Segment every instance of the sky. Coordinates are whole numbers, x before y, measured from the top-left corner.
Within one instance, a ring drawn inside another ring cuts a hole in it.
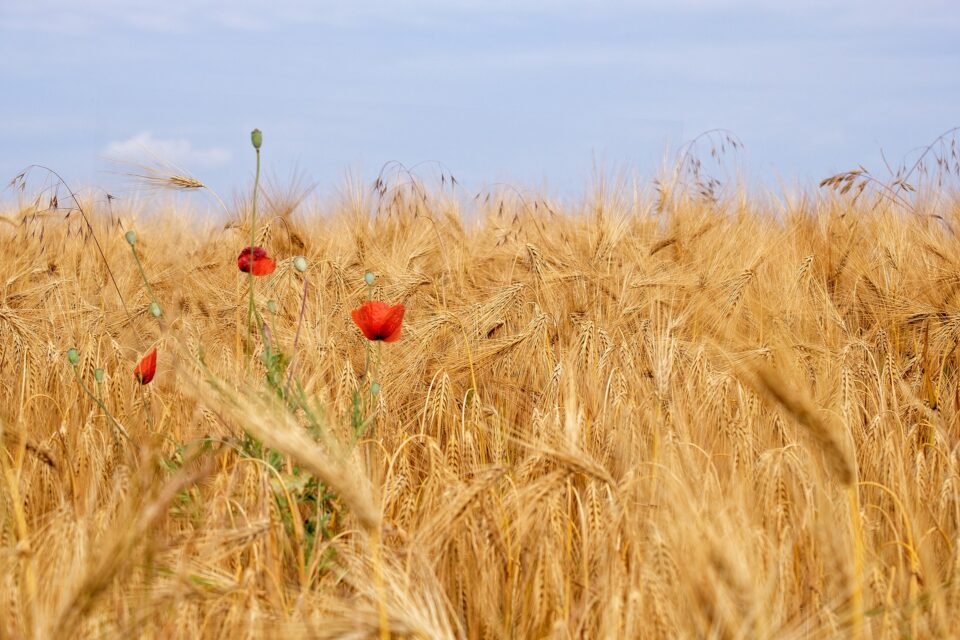
[[[377,0],[370,2],[210,0],[28,0],[0,0],[0,178],[3,184],[25,166],[36,162],[55,168],[73,185],[121,191],[133,188],[116,173],[128,170],[117,161],[174,163],[223,193],[249,186],[254,166],[248,133],[256,126],[264,132],[263,160],[266,173],[281,182],[297,174],[323,193],[338,190],[350,179],[372,181],[386,162],[398,161],[429,178],[442,166],[473,191],[498,182],[567,195],[590,187],[597,175],[634,175],[650,181],[684,142],[713,127],[731,130],[745,146],[725,164],[757,185],[806,185],[859,164],[882,171],[881,151],[891,163],[960,122],[960,5],[954,0],[779,0],[654,0],[650,2],[541,0]]]

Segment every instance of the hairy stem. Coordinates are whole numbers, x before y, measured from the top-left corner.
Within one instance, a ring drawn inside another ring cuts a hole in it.
[[[137,266],[144,283],[152,302],[160,305],[146,275],[137,251],[135,247],[131,244],[131,249]]]
[[[260,170],[260,150],[256,148],[256,166],[251,209],[251,241],[249,246],[251,251],[256,244],[256,221],[257,205]],[[252,255],[248,272],[249,300],[248,311],[248,328],[247,335],[249,339],[253,332],[253,323],[255,306],[254,297],[254,285],[253,264]],[[248,361],[248,369],[252,362],[253,349],[251,348],[249,352]]]
[[[297,351],[303,323],[309,283],[305,277],[300,310],[297,327],[293,344],[289,369],[284,391],[284,397],[288,394],[290,385],[293,378],[296,362]]]
[[[82,390],[97,404],[107,417],[116,430],[121,434],[129,441],[130,437],[125,428],[117,422],[101,399],[96,395],[84,384],[77,368],[78,367],[73,367],[76,379]]]

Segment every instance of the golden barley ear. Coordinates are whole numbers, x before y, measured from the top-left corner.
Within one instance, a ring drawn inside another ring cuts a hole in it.
[[[778,371],[769,366],[760,366],[753,369],[752,376],[747,377],[745,381],[764,397],[782,407],[800,424],[805,427],[806,431],[821,450],[831,472],[842,485],[849,486],[855,481],[857,476],[854,460],[848,444],[849,438],[842,430],[842,426],[832,419],[829,414],[818,409],[811,399],[798,385],[788,383]]]

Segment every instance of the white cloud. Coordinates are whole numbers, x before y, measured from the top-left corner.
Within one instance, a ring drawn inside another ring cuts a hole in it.
[[[225,149],[216,147],[206,148],[195,147],[189,140],[181,138],[171,139],[155,138],[151,132],[145,131],[125,140],[112,142],[105,147],[104,154],[111,160],[127,162],[141,162],[146,160],[170,163],[188,168],[213,168],[227,164],[231,158],[230,152]]]

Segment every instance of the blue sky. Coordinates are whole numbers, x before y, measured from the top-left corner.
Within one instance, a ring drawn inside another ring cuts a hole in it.
[[[666,153],[703,130],[720,127],[734,131],[746,146],[737,161],[753,182],[805,184],[861,163],[881,169],[880,149],[894,160],[960,122],[960,8],[954,0],[866,0],[830,1],[689,0],[640,2],[405,0],[346,3],[232,0],[152,1],[91,0],[34,0],[0,3],[0,140],[0,177],[7,179],[28,163],[50,164],[75,184],[120,189],[111,159],[143,160],[158,157],[177,163],[225,193],[248,183],[252,172],[248,133],[254,127],[262,128],[267,169],[281,180],[298,170],[323,193],[342,187],[348,173],[368,181],[391,159],[409,165],[438,160],[472,190],[500,181],[562,193],[578,192],[591,184],[595,167],[653,177]]]

